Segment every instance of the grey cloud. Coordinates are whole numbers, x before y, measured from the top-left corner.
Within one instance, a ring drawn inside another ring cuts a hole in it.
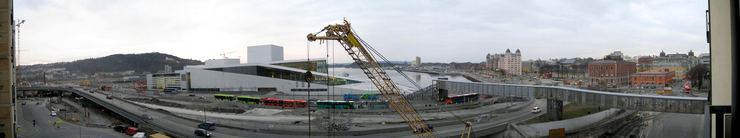
[[[486,53],[502,52],[507,48],[522,49],[524,59],[575,57],[599,57],[617,49],[629,55],[653,54],[661,50],[680,52],[692,50],[702,53],[709,51],[703,37],[706,2],[683,0],[678,1],[658,0],[643,1],[571,0],[552,1],[540,0],[526,0],[516,1],[504,0],[426,1],[420,0],[398,1],[385,0],[377,1],[199,1],[159,1],[131,0],[109,1],[81,0],[73,1],[30,0],[16,2],[16,17],[29,20],[22,30],[22,48],[27,54],[22,54],[22,64],[30,64],[72,60],[118,53],[164,52],[187,58],[204,59],[219,58],[221,52],[238,51],[232,57],[245,57],[246,46],[270,43],[285,46],[286,59],[296,59],[305,58],[306,34],[317,31],[327,24],[337,23],[344,17],[350,20],[361,36],[392,60],[408,60],[420,55],[424,61],[441,62],[481,62]],[[325,57],[324,48],[313,45],[311,56],[316,57]],[[337,51],[338,62],[349,62],[350,58]]]

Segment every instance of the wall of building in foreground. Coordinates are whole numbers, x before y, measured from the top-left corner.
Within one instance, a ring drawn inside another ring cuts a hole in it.
[[[732,104],[733,78],[733,57],[732,38],[738,36],[733,36],[732,31],[732,22],[730,17],[732,16],[731,5],[731,0],[708,0],[709,4],[709,27],[707,31],[709,31],[709,39],[711,58],[711,89],[709,97],[710,103],[709,113],[707,114],[711,119],[706,120],[711,123],[711,131],[709,131],[711,137],[729,137],[725,135],[731,129],[726,129],[725,124],[727,120],[725,115],[728,115],[729,108]]]
[[[15,123],[14,100],[14,68],[13,50],[12,46],[13,42],[13,25],[12,20],[13,16],[12,0],[0,0],[0,137],[15,137],[14,129]]]

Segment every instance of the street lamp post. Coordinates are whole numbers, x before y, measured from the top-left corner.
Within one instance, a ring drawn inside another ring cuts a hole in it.
[[[203,112],[204,118],[203,123],[207,123],[206,108],[205,104],[204,106],[203,104]],[[208,132],[208,129],[204,129],[207,136]],[[201,96],[200,97],[201,99],[205,99],[205,97]]]
[[[80,124],[79,129],[79,134],[80,138],[82,138],[82,134],[81,136],[82,132],[82,124]],[[81,96],[80,98],[76,98],[77,101],[78,99],[78,103],[81,105],[82,105],[81,98],[82,100]],[[83,106],[82,106],[83,108],[85,107]],[[79,118],[79,113],[78,116]]]
[[[204,104],[203,107],[203,114],[204,120],[203,121],[204,123],[207,122],[206,110],[206,106]],[[202,96],[198,96],[200,97],[199,98],[204,99],[206,98]]]

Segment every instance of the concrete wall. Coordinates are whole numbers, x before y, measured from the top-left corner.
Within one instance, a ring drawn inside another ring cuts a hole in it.
[[[731,13],[730,0],[709,0],[709,20],[710,28],[709,26],[710,35],[709,42],[710,40],[711,66],[711,87],[710,102],[711,106],[727,106],[731,105],[732,99],[732,90],[733,84],[732,79],[733,75],[732,62],[732,39]],[[711,114],[711,137],[722,137],[722,135],[715,134],[715,129],[722,129],[715,127],[717,123],[723,123],[718,121],[714,114]]]
[[[13,85],[15,80],[14,69],[14,51],[12,47],[13,41],[13,25],[12,20],[13,16],[12,0],[0,0],[0,137],[14,137],[15,116],[14,101],[14,89]]]
[[[263,88],[275,88],[279,91],[289,93],[287,94],[306,95],[309,93],[301,91],[292,92],[291,89],[308,89],[306,82],[280,79],[258,76],[233,73],[196,69],[186,69],[187,72],[190,72],[191,88],[217,88],[230,91],[239,90],[256,90],[258,87]],[[361,94],[366,91],[359,89],[354,89],[342,87],[334,87],[334,94],[341,95],[345,93],[357,94]],[[326,91],[312,91],[310,95],[326,95],[332,92],[331,88]],[[311,83],[311,89],[327,89],[326,85]]]
[[[259,45],[257,46],[251,46],[247,48],[247,63],[266,63],[274,61],[282,61],[283,59],[283,47],[282,47],[275,45]]]

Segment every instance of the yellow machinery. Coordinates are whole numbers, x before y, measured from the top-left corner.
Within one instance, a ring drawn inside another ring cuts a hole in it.
[[[662,89],[657,91],[656,93],[660,95],[668,95],[672,94],[672,88],[670,87],[665,87]]]
[[[320,42],[332,40],[338,41],[348,53],[355,63],[359,65],[359,66],[388,102],[391,109],[395,110],[407,123],[417,136],[422,137],[436,137],[433,131],[430,127],[419,115],[406,98],[402,95],[401,91],[391,79],[375,58],[368,50],[370,50],[385,60],[385,58],[361,39],[352,29],[349,22],[344,19],[344,24],[336,24],[327,26],[317,33],[308,34],[307,39],[310,41],[314,41],[319,40]],[[462,121],[459,117],[455,115],[456,118],[464,123],[465,127],[460,137],[470,137],[472,129],[472,125],[470,122]],[[318,34],[324,32],[325,36],[317,36]]]

